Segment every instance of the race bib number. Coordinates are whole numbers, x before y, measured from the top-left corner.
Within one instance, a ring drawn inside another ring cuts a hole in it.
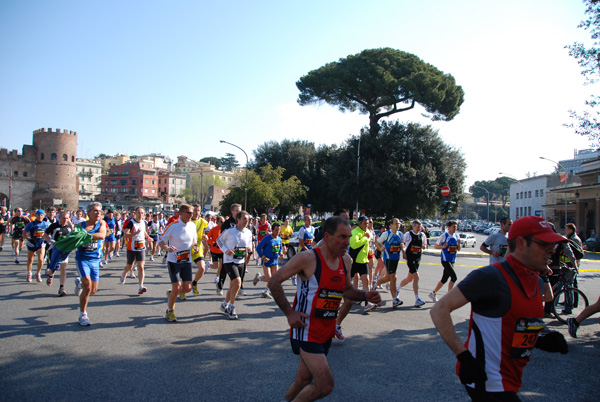
[[[507,251],[508,247],[507,245],[503,245],[501,246],[500,246],[498,251],[499,251],[501,257],[504,257]]]
[[[458,250],[458,246],[456,245],[452,245],[448,246],[448,250],[447,248],[449,254],[456,254]]]
[[[112,235],[114,233],[114,229],[113,228],[109,228],[109,235]]]
[[[535,345],[540,331],[542,331],[546,326],[541,318],[518,318],[509,354],[509,358],[520,359],[528,359],[531,354],[531,351]]]
[[[42,238],[44,233],[44,231],[42,230],[38,231],[37,231],[33,233],[33,237],[38,238]]]
[[[135,241],[134,244],[134,248],[135,250],[144,249],[145,247],[145,242],[143,241]]]
[[[280,247],[278,244],[277,246],[273,246],[272,249],[272,254],[274,255],[278,255],[280,251]]]
[[[15,224],[15,228],[16,228],[21,230],[25,228],[25,223],[23,222],[19,222]]]
[[[421,254],[422,247],[421,246],[413,245],[411,243],[410,250],[412,253]]]
[[[246,248],[244,247],[237,247],[235,248],[234,249],[234,258],[242,258],[246,256]]]
[[[190,250],[185,250],[181,251],[178,251],[176,255],[177,262],[182,262],[189,261],[190,257]]]
[[[315,317],[326,319],[336,319],[342,298],[343,291],[326,289],[322,288],[324,289],[320,289],[316,304],[315,311]]]
[[[282,235],[281,238],[283,240],[289,240],[289,236],[287,235]]]
[[[266,236],[267,233],[266,230],[262,230],[259,232],[260,236],[264,236],[262,237]]]
[[[96,251],[98,247],[98,245],[96,241],[95,242],[88,244],[82,245],[81,248],[86,251]]]
[[[399,254],[401,249],[400,245],[392,245],[394,246],[390,246],[390,254]]]

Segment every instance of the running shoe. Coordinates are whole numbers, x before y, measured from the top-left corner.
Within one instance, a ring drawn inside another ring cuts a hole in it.
[[[166,321],[171,322],[176,322],[177,320],[176,316],[174,315],[174,311],[172,310],[166,310],[166,316],[165,314]]]
[[[154,255],[150,255],[150,261],[152,261],[153,263],[154,259]]]
[[[373,310],[377,307],[377,305],[372,303],[368,302],[364,308],[363,311],[365,313],[367,313]]]
[[[50,276],[50,269],[46,269],[45,272],[45,276]]]
[[[394,298],[393,300],[392,307],[395,308],[401,306],[403,303],[403,301],[398,299],[399,298]]]
[[[228,306],[227,302],[224,301],[220,306],[220,310],[224,313],[225,313],[226,315]]]
[[[567,320],[568,332],[571,337],[576,338],[577,338],[577,332],[579,325],[579,323],[574,319],[576,318],[568,318]]]
[[[562,310],[562,314],[572,314],[573,312],[571,308],[566,308]]]
[[[375,284],[373,284],[370,289],[372,291],[376,291],[377,289],[377,285]]]
[[[108,264],[108,260],[105,259],[103,262],[104,265],[107,265]]]
[[[420,307],[426,303],[422,300],[423,299],[417,298],[415,302],[415,307]]]
[[[67,295],[66,291],[65,291],[63,286],[61,286],[58,291],[58,297],[62,297]]]
[[[103,266],[103,262],[101,260],[99,263],[99,267],[102,267]]]
[[[185,293],[180,293],[179,296],[179,298],[183,301],[187,300],[187,297]]]
[[[122,273],[120,278],[120,282],[121,284],[125,284],[126,280],[126,274],[124,273]]]
[[[47,280],[46,282],[48,286],[51,286],[53,282],[53,276],[49,276],[48,275]]]
[[[247,296],[246,292],[242,289],[240,289],[238,295],[243,296]]]
[[[219,278],[217,277],[215,277],[214,282],[216,284],[218,284],[219,280]]]
[[[227,310],[227,315],[229,319],[234,319],[232,320],[238,319],[238,315],[236,313],[235,306],[230,304]]]
[[[192,287],[193,293],[195,296],[199,296],[199,292],[197,287],[198,286],[193,284]]]
[[[345,340],[345,338],[342,332],[341,326],[337,325],[336,326],[335,336],[340,342],[344,342]]]
[[[261,279],[261,277],[259,273],[256,273],[255,278],[254,276],[253,282],[252,282],[255,287]]]
[[[40,272],[36,273],[36,278],[37,282],[42,282],[41,274],[39,273]]]
[[[91,325],[86,312],[82,314],[80,314],[79,319],[79,325],[82,326],[89,326]]]
[[[130,278],[135,279],[136,279],[136,276],[133,271],[130,271]]]
[[[272,297],[269,293],[268,291],[265,291],[261,292],[261,297],[263,298],[272,299]]]
[[[82,291],[81,284],[81,280],[78,276],[74,281],[75,285],[75,289],[74,293],[79,297],[80,296]]]
[[[166,264],[167,260],[167,256],[166,253],[162,260],[162,264]]]
[[[27,279],[26,279],[28,283],[32,282],[32,274],[30,273],[27,274]]]
[[[19,264],[19,261],[18,256],[15,260],[15,264]]]
[[[432,291],[429,295],[430,298],[434,303],[438,301],[437,296],[437,294],[436,293]]]
[[[140,295],[146,292],[147,290],[147,288],[142,286],[141,286],[138,291],[139,296]]]
[[[118,252],[116,253],[115,254],[116,257],[120,257],[119,253]]]

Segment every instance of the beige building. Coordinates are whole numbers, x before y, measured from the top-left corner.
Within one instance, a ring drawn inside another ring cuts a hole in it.
[[[96,159],[90,159],[76,158],[77,181],[78,180],[77,186],[79,193],[79,204],[80,208],[85,208],[89,202],[95,200],[97,196],[101,194],[102,166],[101,161]]]

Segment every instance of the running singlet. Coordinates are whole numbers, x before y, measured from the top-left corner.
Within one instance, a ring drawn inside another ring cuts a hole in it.
[[[43,236],[46,230],[49,226],[48,222],[42,221],[43,222],[33,221],[29,222],[25,228],[25,232],[29,235],[28,236],[27,246],[33,248],[39,248],[43,246],[45,242]]]
[[[273,238],[271,234],[268,234],[257,246],[257,251],[258,255],[262,258],[266,257],[270,260],[265,263],[263,259],[263,264],[265,267],[278,266],[278,258],[281,252],[282,246],[281,240],[278,235],[277,238]]]
[[[312,277],[307,280],[299,280],[293,306],[296,311],[308,314],[310,318],[301,318],[308,326],[300,328],[291,328],[290,337],[297,340],[310,342],[323,343],[334,337],[336,320],[346,282],[346,269],[341,256],[336,270],[331,270],[323,258],[319,248],[313,249],[316,259],[316,268]]]
[[[100,239],[89,244],[85,244],[77,248],[76,253],[76,259],[81,260],[85,260],[100,259],[102,256],[102,248],[103,240]],[[97,233],[100,229],[103,221],[98,221],[92,230],[87,232],[90,234]],[[86,228],[85,221],[79,225],[85,230]]]
[[[439,239],[436,244],[441,245],[448,244],[447,248],[442,249],[441,256],[441,261],[445,261],[454,263],[456,260],[458,249],[458,239],[456,234],[452,235],[448,232],[445,232]]]
[[[312,249],[311,243],[314,238],[314,228],[315,227],[311,226],[307,228],[306,226],[302,226],[299,231],[298,235],[299,239],[302,239],[307,249]]]
[[[17,237],[21,236],[22,233],[28,223],[30,222],[29,219],[21,216],[22,217],[13,217],[11,221],[11,222],[13,226],[13,237]]]
[[[112,218],[104,217],[105,222],[106,220],[108,231],[107,229],[106,241],[115,241],[115,229],[116,223],[114,217]]]
[[[291,226],[281,226],[280,235],[281,241],[282,239],[282,244],[286,245],[289,244],[290,237],[293,235],[293,230]]]
[[[127,239],[127,250],[134,251],[140,251],[145,250],[146,246],[146,238],[145,240],[146,232],[146,223],[143,219],[141,222],[136,222],[135,219],[130,219],[127,224],[126,228],[131,232],[128,233],[133,233],[139,230],[140,232],[136,235]]]
[[[402,238],[398,231],[398,233],[394,233],[390,230],[386,231],[387,236],[383,244],[385,248],[383,256],[385,261],[386,260],[399,261],[400,257]]]
[[[469,324],[469,334],[465,345],[475,358],[482,361],[485,367],[488,379],[485,384],[486,392],[493,392],[518,391],[522,384],[521,380],[523,368],[528,362],[539,333],[546,327],[542,318],[544,314],[541,289],[537,289],[530,298],[508,273],[504,265],[510,265],[506,262],[493,264],[501,273],[510,289],[510,308],[504,316],[498,317],[488,317],[472,312]],[[458,375],[459,364],[456,366]]]
[[[270,229],[270,224],[267,222],[263,223],[259,222],[257,225],[257,241],[259,242],[269,233]]]
[[[148,226],[149,230],[150,236],[154,238],[158,235],[160,227],[160,222],[156,221],[151,221]]]
[[[421,258],[423,241],[422,240],[422,233],[416,234],[411,230],[409,233],[411,240],[407,247],[406,253],[408,259],[417,260]]]

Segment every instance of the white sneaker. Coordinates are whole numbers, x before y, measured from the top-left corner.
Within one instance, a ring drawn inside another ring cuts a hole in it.
[[[272,296],[270,295],[268,291],[265,291],[261,292],[261,297],[269,299],[272,299]]]
[[[261,279],[261,275],[258,273],[257,272],[253,280],[253,285],[256,286]]]
[[[434,303],[438,301],[436,293],[432,291],[429,295],[430,298]]]
[[[246,292],[242,289],[240,289],[238,295],[245,296],[247,296]]]
[[[399,300],[398,298],[394,298],[393,301],[392,307],[395,308],[403,304],[403,301]]]
[[[125,284],[126,280],[126,274],[124,273],[122,273],[120,278],[120,282],[121,284]]]
[[[82,326],[90,326],[90,322],[88,318],[87,313],[82,313],[84,314],[80,314],[79,319],[79,325]]]
[[[154,261],[154,257],[152,254],[150,257],[150,261]]]
[[[229,305],[225,302],[223,302],[220,306],[220,310],[225,314],[227,314],[228,306]]]
[[[415,307],[420,307],[425,304],[425,301],[421,300],[423,299],[417,298],[415,302]]]
[[[227,310],[227,315],[229,319],[238,319],[238,317],[236,313],[235,306],[230,304]]]
[[[363,308],[364,313],[367,313],[373,310],[377,307],[377,305],[372,303],[368,302],[364,309]]]
[[[81,284],[81,280],[78,276],[74,281],[75,285],[75,289],[74,293],[79,297],[80,296],[82,291]]]

